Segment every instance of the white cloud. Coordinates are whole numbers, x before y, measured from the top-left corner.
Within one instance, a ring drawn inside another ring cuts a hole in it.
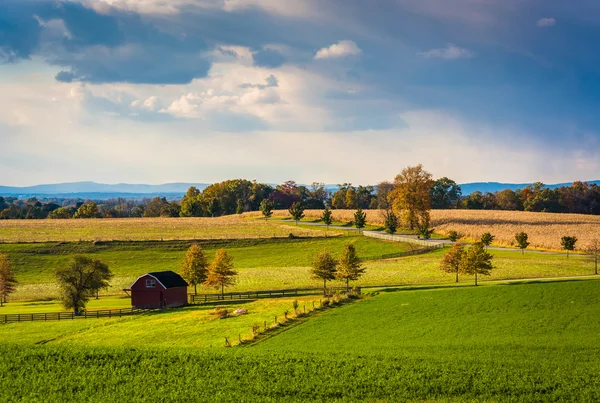
[[[356,45],[356,43],[350,40],[343,40],[339,42],[330,46],[319,49],[316,53],[314,59],[322,59],[339,58],[348,56],[357,55],[361,53],[361,49]]]
[[[543,28],[547,27],[551,27],[557,24],[555,18],[545,17],[547,18],[541,18],[541,19],[537,21],[537,27]]]
[[[427,58],[439,58],[449,60],[455,60],[463,58],[469,58],[473,57],[473,53],[467,49],[458,46],[453,44],[449,44],[444,48],[440,48],[418,53],[418,55]]]

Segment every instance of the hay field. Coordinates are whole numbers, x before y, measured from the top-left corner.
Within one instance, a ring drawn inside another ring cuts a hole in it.
[[[529,235],[530,247],[557,250],[561,249],[560,240],[563,235],[576,236],[578,240],[576,249],[584,249],[592,239],[596,238],[600,239],[600,216],[572,214],[542,213],[511,211],[457,210],[431,210],[432,226],[435,232],[444,235],[453,230],[458,232],[468,239],[478,239],[484,232],[491,232],[496,238],[494,245],[512,246],[515,234],[522,231]],[[337,221],[347,222],[352,221],[355,210],[333,210],[333,218]],[[380,210],[367,210],[367,221],[372,224],[383,224],[383,218]],[[319,219],[323,210],[306,210],[305,214],[306,218]],[[291,217],[287,211],[275,211],[274,217]]]
[[[117,240],[183,240],[206,239],[231,239],[285,237],[292,233],[297,236],[309,237],[313,236],[324,236],[325,232],[303,228],[293,228],[275,223],[269,223],[259,220],[246,220],[237,215],[215,218],[133,218],[111,219],[27,220],[0,220],[0,242],[12,243],[17,242],[33,242],[62,241],[67,242],[100,240],[104,241]]]

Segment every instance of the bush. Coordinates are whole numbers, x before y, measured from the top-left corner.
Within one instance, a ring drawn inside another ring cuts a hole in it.
[[[215,316],[219,319],[224,319],[230,316],[230,314],[228,310],[217,307],[211,314]]]
[[[448,234],[448,238],[451,242],[455,242],[460,238],[460,234],[456,231],[450,231]]]

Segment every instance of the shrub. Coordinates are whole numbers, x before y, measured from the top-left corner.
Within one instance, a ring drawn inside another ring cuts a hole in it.
[[[456,242],[460,237],[459,233],[456,231],[453,230],[448,233],[448,239],[452,242]]]
[[[230,314],[228,310],[217,307],[211,314],[215,316],[219,319],[224,319],[230,316]]]

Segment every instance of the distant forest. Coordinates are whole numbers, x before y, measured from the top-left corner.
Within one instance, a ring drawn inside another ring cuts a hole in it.
[[[169,201],[165,198],[157,197],[152,199],[130,200],[118,198],[102,201],[71,199],[45,199],[41,201],[35,198],[24,200],[13,197],[0,197],[0,219],[45,219],[152,217],[214,217],[259,210],[261,202],[266,199],[272,202],[275,209],[287,209],[294,203],[299,202],[307,209],[390,209],[389,195],[397,186],[390,182],[382,182],[375,186],[354,186],[350,183],[340,184],[335,192],[328,191],[323,183],[314,183],[309,186],[298,185],[291,180],[275,187],[253,181],[236,179],[210,185],[202,192],[192,186],[179,201]],[[467,196],[462,195],[460,186],[454,181],[445,177],[433,181],[430,190],[431,209],[505,210],[589,214],[600,215],[600,186],[577,181],[571,185],[552,189],[546,187],[540,182],[515,191],[508,189],[493,193],[475,192]]]

